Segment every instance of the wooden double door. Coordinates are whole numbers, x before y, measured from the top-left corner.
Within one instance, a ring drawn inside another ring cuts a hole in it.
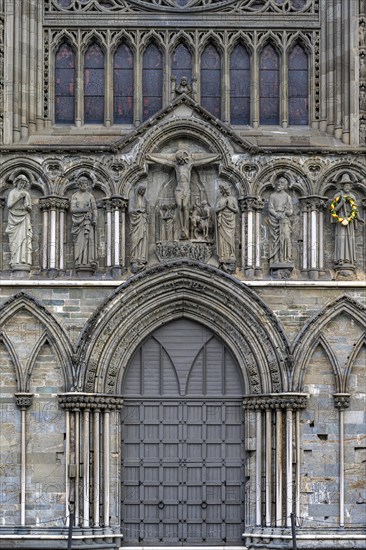
[[[139,546],[240,545],[243,528],[244,506],[244,433],[242,399],[242,378],[237,363],[222,342],[208,329],[193,321],[182,319],[170,323],[157,330],[137,351],[126,371],[123,384],[124,404],[122,419],[122,529],[125,545]]]

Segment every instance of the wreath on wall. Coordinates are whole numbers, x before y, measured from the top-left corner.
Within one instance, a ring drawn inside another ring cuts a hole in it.
[[[353,220],[357,218],[358,214],[358,210],[357,205],[355,199],[348,195],[337,195],[333,200],[330,206],[330,213],[333,218],[338,222],[345,226],[346,226]],[[351,214],[347,217],[339,216],[337,213],[336,208],[338,204],[341,200],[343,200],[350,205],[351,209]]]

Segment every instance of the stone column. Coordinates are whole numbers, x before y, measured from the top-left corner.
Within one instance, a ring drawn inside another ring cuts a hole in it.
[[[21,458],[20,481],[20,525],[25,527],[26,523],[25,513],[26,507],[26,428],[27,424],[26,419],[26,411],[32,404],[33,394],[27,393],[17,393],[14,394],[16,405],[21,411],[21,447],[20,452]]]
[[[256,413],[256,437],[255,450],[256,454],[255,469],[255,494],[250,498],[255,504],[255,525],[269,528],[278,527],[285,527],[290,525],[290,513],[294,511],[293,489],[295,485],[295,494],[300,480],[297,474],[297,469],[293,470],[293,462],[299,460],[299,450],[300,440],[298,432],[299,426],[297,420],[299,410],[306,408],[307,395],[300,393],[284,393],[280,394],[272,394],[244,397],[244,408]],[[273,468],[271,457],[275,457],[275,463]],[[287,452],[282,452],[284,444]],[[285,502],[286,512],[282,509]],[[274,486],[276,491],[271,491]],[[285,483],[282,482],[285,476]]]
[[[58,196],[43,197],[39,201],[39,206],[43,213],[42,264],[42,270],[47,271],[48,277],[56,276],[65,269],[64,262],[65,223],[65,212],[69,207],[69,200]]]
[[[356,86],[355,93],[359,93],[359,145],[366,146],[366,8],[364,0],[360,0],[358,25],[359,29],[358,34],[358,44],[353,44],[359,48],[359,88],[357,85],[357,74],[356,77]],[[354,17],[355,21],[356,17]]]
[[[114,196],[104,200],[104,206],[106,213],[106,266],[114,277],[119,278],[126,268],[126,222],[125,217],[128,204],[127,200],[119,196]]]
[[[1,229],[0,234],[0,272],[3,268],[3,253],[4,247],[3,236],[3,232]],[[0,228],[4,227],[3,226],[3,215],[5,203],[5,198],[1,197],[0,197]]]
[[[324,210],[326,206],[327,197],[315,196],[301,197],[300,199],[302,207],[303,229],[302,239],[303,243],[302,265],[302,269],[308,272],[309,279],[318,279],[320,271],[324,268]]]
[[[345,516],[344,501],[345,479],[344,459],[345,455],[344,426],[344,413],[346,409],[350,407],[350,394],[344,393],[334,394],[335,403],[335,407],[339,410],[339,519],[339,527],[344,529]]]
[[[242,270],[245,275],[249,277],[257,276],[261,274],[260,250],[260,221],[261,211],[263,208],[263,203],[262,199],[252,196],[240,197],[239,202],[241,212],[242,234]]]
[[[111,452],[110,435],[110,422],[111,412],[121,410],[123,403],[122,397],[117,396],[76,392],[59,395],[59,405],[68,411],[71,421],[66,424],[69,431],[66,435],[68,453],[66,459],[68,483],[70,487],[69,494],[70,502],[75,502],[75,524],[87,528],[110,528],[109,520],[111,505],[116,508],[119,504],[111,501],[110,456]],[[66,510],[70,503],[66,502]],[[89,522],[92,517],[92,526]],[[82,486],[79,485],[82,478]]]

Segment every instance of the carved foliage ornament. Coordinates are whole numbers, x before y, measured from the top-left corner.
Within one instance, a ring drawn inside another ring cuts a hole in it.
[[[133,12],[145,10],[154,11],[187,12],[214,11],[221,9],[229,13],[271,13],[279,15],[297,13],[317,13],[319,0],[243,0],[239,1],[235,0],[124,0],[48,0],[46,7],[46,11],[57,11],[104,12],[116,11]]]

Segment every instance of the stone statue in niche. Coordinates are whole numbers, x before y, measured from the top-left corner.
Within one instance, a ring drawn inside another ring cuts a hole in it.
[[[354,272],[356,265],[356,249],[355,232],[359,222],[364,223],[366,222],[359,216],[356,198],[352,191],[352,181],[348,173],[344,173],[340,181],[341,188],[335,195],[332,200],[330,207],[330,211],[332,220],[335,225],[335,237],[334,260],[335,268],[342,275],[348,275],[348,271]]]
[[[31,217],[30,215],[32,208],[30,195],[27,189],[30,185],[28,177],[23,174],[19,174],[14,181],[14,187],[10,192],[7,200],[8,214],[8,222],[5,232],[8,234],[10,246],[10,265],[13,270],[24,270],[29,271],[32,261],[32,234]]]
[[[90,190],[92,183],[91,177],[85,174],[80,174],[76,182],[77,190],[72,196],[70,203],[70,209],[72,216],[72,232],[74,247],[74,258],[76,271],[95,271],[97,266],[96,249],[96,237],[97,207],[95,199]]]
[[[293,204],[290,196],[286,191],[288,184],[287,178],[283,176],[278,176],[274,184],[275,190],[269,197],[268,212],[269,223],[271,238],[271,249],[269,257],[271,268],[279,268],[292,266],[292,257],[291,234],[292,230],[291,223],[291,217],[293,214]]]
[[[148,161],[175,168],[176,181],[175,196],[179,224],[180,240],[189,240],[189,235],[190,209],[191,207],[191,173],[193,167],[214,163],[219,161],[220,155],[215,154],[197,153],[191,153],[185,149],[178,149],[174,154],[148,154],[146,157]]]
[[[148,260],[148,217],[146,195],[146,187],[143,185],[139,185],[135,191],[135,195],[129,210],[131,247],[130,261],[131,267],[131,271],[135,273],[142,269],[146,264]]]
[[[167,203],[163,203],[160,208],[160,212],[161,224],[160,222],[161,230],[161,236],[160,234],[161,241],[168,241],[170,242],[174,240],[174,219],[175,205]]]
[[[229,186],[225,184],[221,184],[219,188],[221,196],[218,198],[215,209],[216,215],[216,235],[217,251],[221,268],[230,273],[235,272],[236,263],[235,244],[236,222],[237,213],[239,211],[237,199],[233,196],[231,194]]]

